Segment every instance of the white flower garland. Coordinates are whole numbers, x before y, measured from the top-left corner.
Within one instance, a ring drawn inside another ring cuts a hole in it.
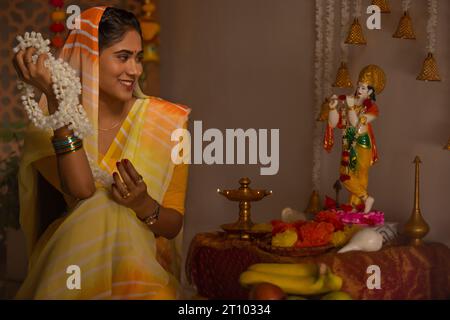
[[[348,27],[348,26],[350,22],[350,0],[342,0],[341,7],[341,58],[343,62],[347,63],[348,61],[349,52],[349,48],[347,44],[345,42],[347,37]]]
[[[411,0],[402,0],[402,7],[404,12],[408,11],[411,5]]]
[[[334,59],[334,50],[335,20],[335,10],[336,1],[332,0],[327,0],[327,16],[326,20],[327,24],[325,39],[326,38],[325,54],[324,75],[325,86],[324,93],[324,97],[329,97],[332,92],[331,86],[333,82],[332,76]]]
[[[355,0],[354,17],[359,19],[362,15],[362,0]]]
[[[434,54],[436,50],[436,45],[437,37],[436,33],[438,21],[438,5],[437,0],[428,0],[428,4],[429,18],[427,25],[427,35],[428,43],[427,48],[429,52]]]
[[[88,160],[94,179],[100,182],[103,186],[107,187],[111,187],[114,181],[113,177],[107,172],[99,167],[97,164],[97,162],[92,160],[88,153],[86,153]]]
[[[32,59],[32,63],[36,63],[37,59],[40,54],[47,54],[48,58],[45,63],[45,67],[49,69],[51,73],[53,85],[53,90],[58,101],[58,109],[53,115],[45,116],[34,98],[34,87],[22,81],[18,81],[18,88],[22,90],[23,94],[21,98],[28,116],[35,126],[41,129],[50,129],[55,130],[68,125],[68,128],[72,130],[77,137],[81,138],[92,133],[92,128],[85,112],[82,106],[79,102],[79,96],[81,93],[81,85],[79,77],[76,76],[76,71],[71,68],[68,63],[60,59],[57,60],[51,55],[49,45],[50,41],[43,39],[40,33],[33,32],[24,34],[24,37],[18,36],[19,45],[14,48],[15,53],[28,48],[33,47],[38,50]]]
[[[22,102],[29,118],[37,128],[55,130],[68,125],[69,130],[73,130],[75,135],[81,139],[86,136],[93,134],[93,129],[83,107],[79,102],[79,96],[81,93],[81,85],[80,78],[76,75],[76,71],[66,62],[61,59],[56,60],[50,52],[49,44],[50,40],[44,40],[40,33],[33,32],[24,34],[24,37],[18,36],[19,45],[13,49],[15,53],[33,46],[37,50],[32,59],[35,64],[40,54],[47,54],[48,58],[45,63],[45,67],[49,69],[52,77],[53,89],[58,102],[58,110],[53,114],[49,116],[45,116],[34,98],[34,87],[22,81],[18,81],[18,88],[23,91]],[[109,173],[101,169],[93,159],[86,153],[94,178],[106,187],[111,186],[113,179]]]
[[[316,13],[315,21],[316,29],[315,56],[314,62],[315,70],[315,74],[314,78],[315,82],[315,102],[313,115],[317,116],[320,112],[323,96],[323,59],[324,37],[323,27],[324,6],[323,4],[324,0],[315,0]],[[322,139],[322,125],[314,117],[313,122],[313,151],[312,180],[313,190],[320,190],[321,153],[322,149],[321,145]]]

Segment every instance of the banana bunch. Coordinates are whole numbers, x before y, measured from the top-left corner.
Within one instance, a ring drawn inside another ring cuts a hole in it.
[[[342,279],[338,276],[332,273],[330,269],[324,264],[288,264],[266,263],[260,263],[249,266],[248,270],[242,273],[239,280],[242,286],[247,287],[261,283],[270,283],[279,287],[287,294],[298,295],[317,295],[340,290],[342,286]]]

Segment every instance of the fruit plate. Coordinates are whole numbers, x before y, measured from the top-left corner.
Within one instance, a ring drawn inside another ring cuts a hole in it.
[[[272,246],[271,242],[272,238],[270,237],[266,237],[262,239],[257,239],[255,242],[260,249],[270,253],[282,256],[298,257],[302,257],[319,255],[325,253],[336,247],[330,244],[324,246],[310,247],[299,248],[293,247],[280,247]]]

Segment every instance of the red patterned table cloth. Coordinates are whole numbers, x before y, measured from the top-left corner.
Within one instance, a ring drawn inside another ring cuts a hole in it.
[[[274,262],[285,263],[320,262],[326,263],[335,273],[343,278],[343,290],[356,299],[450,299],[450,249],[445,245],[438,243],[428,243],[421,246],[399,245],[384,246],[379,252],[352,252],[337,254],[336,250],[313,257],[289,257],[275,255],[260,249],[253,242],[228,238],[222,233],[202,233],[196,235],[192,241],[190,246],[186,264],[186,272],[188,281],[195,286],[199,295],[211,299],[248,299],[248,290],[241,287],[238,281],[240,274],[253,264],[263,262],[270,263]],[[367,268],[373,265],[380,266],[381,289],[369,289],[366,282],[372,273]]]

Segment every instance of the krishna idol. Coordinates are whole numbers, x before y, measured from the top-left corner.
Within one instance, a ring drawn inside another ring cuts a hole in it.
[[[358,211],[363,210],[365,215],[371,212],[375,199],[368,192],[369,169],[378,159],[377,149],[372,127],[372,122],[377,119],[379,112],[376,102],[376,96],[382,92],[385,86],[386,80],[385,74],[381,68],[375,65],[369,65],[362,69],[359,76],[358,85],[354,95],[346,96],[332,96],[329,103],[328,121],[324,141],[324,147],[329,153],[334,145],[333,129],[336,128],[342,129],[342,154],[339,172],[341,181],[350,194],[349,205],[351,205],[354,211]]]

